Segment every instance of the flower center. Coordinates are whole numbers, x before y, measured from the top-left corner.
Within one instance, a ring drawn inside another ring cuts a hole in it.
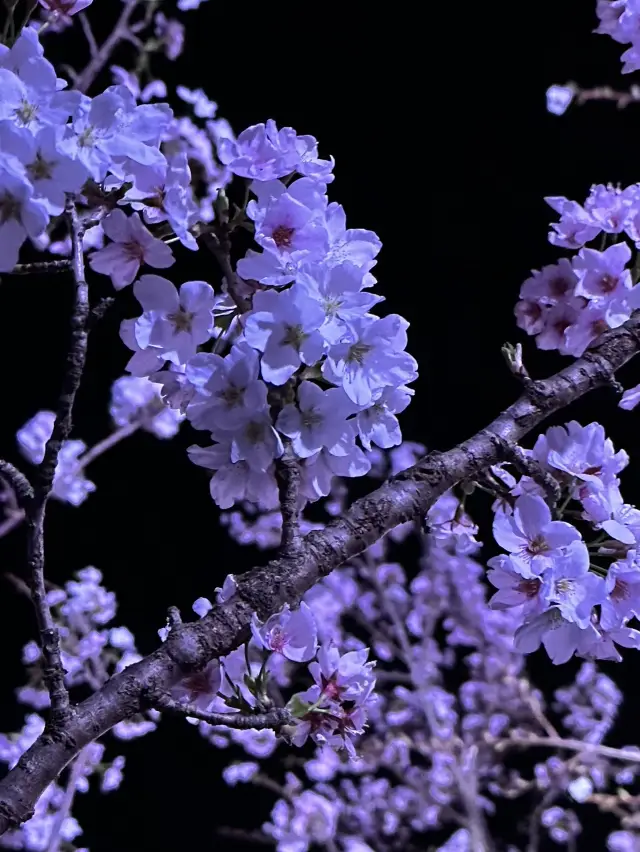
[[[298,325],[295,326],[285,325],[285,332],[282,339],[282,345],[289,345],[298,350],[303,342],[308,336],[303,330],[302,326]]]
[[[302,421],[304,427],[310,429],[317,427],[323,422],[324,417],[313,408],[301,413]]]
[[[14,111],[14,115],[18,123],[24,126],[29,125],[36,117],[38,110],[38,105],[30,103],[24,99],[20,106]]]
[[[535,556],[548,551],[549,547],[546,541],[542,535],[538,535],[528,543],[526,550],[530,555]]]
[[[135,241],[132,241],[127,243],[123,244],[123,249],[128,258],[132,260],[136,260],[142,263],[144,259],[144,250],[141,244]]]
[[[291,248],[293,237],[295,233],[295,229],[284,225],[280,225],[273,230],[272,237],[275,243],[278,248]]]
[[[34,180],[46,180],[51,179],[53,172],[54,162],[46,161],[38,151],[38,153],[35,160],[27,166],[27,171]]]
[[[264,439],[265,431],[265,427],[263,423],[259,421],[250,421],[245,428],[245,436],[250,443],[254,444],[261,443]]]
[[[229,385],[217,394],[218,398],[224,402],[228,408],[232,408],[242,403],[244,391],[240,388]]]
[[[191,333],[194,314],[186,311],[181,306],[177,311],[168,315],[167,319],[174,324],[174,334],[182,332]]]
[[[522,580],[518,583],[517,590],[529,599],[535,598],[537,596],[540,586],[540,580],[535,578],[533,579]]]
[[[354,362],[362,366],[365,357],[367,354],[373,347],[362,342],[359,342],[352,345],[349,349],[347,356],[347,362]]]
[[[606,273],[599,278],[598,285],[600,289],[603,293],[609,293],[613,291],[616,287],[618,283],[618,277],[610,274]]]

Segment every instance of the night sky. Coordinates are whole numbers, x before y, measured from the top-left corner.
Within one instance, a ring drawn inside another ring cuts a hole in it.
[[[627,89],[634,79],[619,74],[621,46],[590,31],[597,25],[591,1],[526,4],[496,3],[470,14],[465,4],[434,3],[424,7],[420,21],[409,4],[347,7],[267,6],[257,13],[241,4],[208,3],[182,16],[188,28],[185,54],[174,64],[161,60],[156,67],[169,83],[204,88],[236,131],[269,118],[319,138],[321,156],[336,157],[336,178],[328,194],[346,208],[348,225],[376,230],[384,243],[375,272],[385,309],[410,319],[409,348],[420,364],[415,399],[401,420],[405,437],[442,451],[473,434],[516,398],[520,389],[505,367],[499,348],[506,341],[523,342],[530,374],[543,378],[569,362],[556,353],[540,353],[515,325],[513,310],[521,283],[531,271],[562,256],[547,240],[548,223],[556,216],[542,201],[547,194],[584,200],[592,183],[639,181],[637,130],[640,124],[640,104],[619,112],[609,103],[573,108],[562,119],[545,112],[545,91],[551,83],[607,84]],[[171,442],[141,432],[91,466],[88,474],[98,488],[79,509],[51,501],[47,523],[47,576],[61,584],[84,565],[96,565],[120,600],[117,620],[131,629],[143,654],[156,647],[169,604],[188,612],[195,597],[209,596],[231,570],[237,574],[268,557],[227,539],[209,495],[207,472],[189,463],[184,448],[207,437],[186,425]],[[218,777],[227,754],[215,751],[187,724],[167,719],[156,733],[123,746],[127,759],[124,785],[114,794],[80,796],[74,813],[85,829],[84,842],[94,852],[175,852],[242,847],[216,839],[216,828],[224,824],[258,826],[274,804],[270,794],[244,786],[229,791]],[[3,397],[0,456],[19,464],[15,431],[40,409],[54,407],[61,379],[71,295],[70,280],[62,274],[51,278],[4,278],[0,286]],[[109,385],[123,373],[129,354],[117,335],[121,319],[136,315],[136,303],[129,287],[91,335],[87,373],[79,395],[73,436],[94,444],[109,432]],[[0,638],[4,675],[0,684],[0,729],[20,729],[24,711],[12,697],[21,680],[20,646],[35,633],[29,604],[3,582]],[[620,412],[611,389],[595,392],[554,422],[599,420],[632,460],[621,481],[626,500],[640,503],[640,436],[637,413]],[[639,744],[636,721],[640,703],[635,687],[640,657],[628,650],[624,664],[602,666],[630,696],[611,744]],[[213,258],[204,251],[194,254],[178,246],[170,278],[221,280]],[[0,541],[0,571],[24,572],[24,536],[19,530]],[[51,38],[48,58],[81,63],[77,31]],[[576,667],[556,671],[540,656],[531,667],[549,682],[562,682]],[[89,272],[92,301],[111,293],[110,280]],[[619,376],[627,388],[640,382],[640,363],[634,363]],[[475,518],[488,521],[488,508],[481,504]],[[106,33],[111,3],[102,3]],[[97,84],[110,85],[108,73]]]

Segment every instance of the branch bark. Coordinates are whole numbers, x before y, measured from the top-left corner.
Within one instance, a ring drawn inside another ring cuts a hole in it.
[[[167,713],[185,718],[194,718],[215,726],[224,725],[230,728],[243,730],[252,729],[279,728],[292,721],[291,714],[284,708],[277,708],[271,711],[264,713],[241,714],[204,711],[192,704],[182,704],[174,700],[167,693],[155,695],[151,700],[152,705],[157,709]]]
[[[297,604],[305,592],[333,570],[361,552],[399,524],[422,516],[445,491],[504,459],[504,443],[514,444],[545,420],[595,388],[608,384],[614,373],[640,350],[640,311],[622,327],[605,335],[599,346],[547,380],[535,382],[535,393],[527,392],[476,435],[447,452],[430,453],[411,467],[352,505],[347,512],[320,531],[312,531],[304,538],[300,549],[237,577],[238,591],[228,602],[216,606],[202,619],[173,628],[164,644],[143,660],[110,679],[104,687],[76,707],[61,736],[58,732],[46,730],[0,783],[0,833],[29,818],[40,795],[80,750],[119,722],[146,708],[150,695],[167,692],[186,674],[203,669],[210,660],[227,654],[249,637],[249,624],[254,611],[262,621],[281,609],[285,603]]]
[[[60,449],[71,431],[73,406],[84,368],[87,345],[87,321],[89,309],[88,289],[85,279],[81,229],[73,199],[69,199],[66,206],[73,251],[72,264],[75,286],[75,296],[71,327],[71,340],[66,361],[62,390],[58,401],[52,434],[46,445],[43,460],[38,468],[32,498],[24,505],[27,528],[27,547],[31,594],[34,605],[44,659],[43,677],[51,698],[50,725],[60,733],[71,715],[69,697],[64,682],[65,673],[61,660],[59,634],[47,602],[44,575],[45,556],[44,543],[44,527],[46,508],[53,484]]]

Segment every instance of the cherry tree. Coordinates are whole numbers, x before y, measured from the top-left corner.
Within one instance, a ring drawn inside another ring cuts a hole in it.
[[[87,852],[73,808],[78,793],[115,791],[123,779],[128,740],[153,734],[164,715],[177,716],[196,728],[204,749],[240,745],[247,759],[227,762],[225,783],[265,786],[274,797],[270,818],[256,831],[226,830],[227,842],[253,839],[285,852],[363,852],[426,848],[448,852],[541,849],[543,836],[576,850],[582,804],[589,803],[618,819],[607,840],[610,852],[640,850],[636,783],[640,748],[605,745],[623,697],[597,661],[616,661],[640,648],[640,511],[621,495],[621,476],[630,459],[597,422],[546,426],[545,421],[600,386],[609,386],[627,411],[640,402],[640,386],[624,389],[615,374],[640,351],[640,186],[594,185],[586,199],[547,197],[557,261],[531,273],[515,300],[515,325],[535,341],[504,345],[505,372],[519,380],[520,395],[480,431],[444,453],[402,439],[402,414],[412,402],[419,365],[410,352],[407,319],[384,309],[385,285],[374,273],[382,242],[372,230],[347,227],[347,212],[337,200],[344,175],[315,138],[269,119],[235,132],[203,90],[176,86],[180,115],[167,104],[167,85],[153,71],[158,54],[173,62],[184,48],[184,16],[203,0],[124,0],[113,28],[101,44],[94,34],[98,5],[88,0],[5,1],[7,15],[0,52],[0,273],[7,288],[20,276],[53,275],[74,290],[64,369],[55,410],[42,409],[34,392],[32,416],[16,434],[21,463],[0,460],[0,537],[25,532],[24,562],[10,577],[16,591],[31,598],[38,629],[21,654],[26,676],[16,698],[27,709],[21,731],[0,737],[0,847],[14,849]],[[58,587],[46,576],[47,508],[52,500],[78,507],[100,486],[89,478],[91,464],[142,429],[165,441],[188,429],[193,441],[183,461],[202,468],[202,484],[232,540],[276,554],[213,589],[207,576],[188,616],[169,600],[154,652],[139,654],[133,625],[120,625],[108,575],[90,563]],[[109,406],[113,430],[91,446],[77,436],[72,422],[91,335],[112,306],[128,294],[138,308],[119,325],[127,372],[113,384]],[[598,31],[625,45],[623,72],[640,69],[640,9],[629,0],[597,0]],[[542,649],[548,666],[583,661],[571,685],[550,695],[527,673],[526,656]],[[631,102],[634,95],[569,84],[548,89],[548,111],[558,114],[596,97]],[[90,59],[82,70],[54,66],[46,56],[59,33],[72,27],[83,35]],[[496,827],[512,800],[532,802],[521,837],[506,841]],[[487,560],[468,505],[472,494],[487,501],[493,520],[484,534],[501,552]],[[525,364],[528,345],[558,352],[558,373],[533,379]],[[202,279],[186,280],[179,267],[188,252],[203,255]],[[550,751],[529,770],[512,768],[509,755]],[[133,49],[129,68],[113,64],[113,51],[124,41]],[[276,752],[298,757],[273,776],[268,760]],[[364,477],[369,485],[357,500],[353,481]],[[96,297],[96,281],[109,285],[112,296]],[[106,71],[113,84],[96,86]]]

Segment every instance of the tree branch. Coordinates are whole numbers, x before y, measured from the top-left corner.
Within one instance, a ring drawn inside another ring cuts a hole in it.
[[[70,269],[71,263],[67,258],[58,260],[28,263],[18,264],[9,272],[4,274],[15,275],[46,274],[64,272]]]
[[[159,710],[185,718],[189,717],[201,720],[215,726],[224,725],[230,728],[243,730],[250,729],[263,729],[267,728],[276,729],[292,721],[291,713],[283,707],[264,713],[241,714],[203,711],[194,704],[182,703],[175,701],[167,693],[154,695],[151,699],[152,706]]]
[[[16,496],[21,502],[26,503],[33,498],[34,492],[30,482],[26,476],[12,464],[0,458],[0,474],[8,480],[14,490]]]
[[[51,725],[59,729],[71,716],[68,694],[64,682],[65,673],[61,661],[59,635],[46,599],[44,575],[44,526],[46,507],[53,483],[60,449],[71,431],[73,406],[85,363],[87,344],[87,321],[89,308],[88,289],[85,281],[82,236],[74,201],[69,198],[66,208],[73,248],[72,266],[75,283],[75,302],[71,326],[71,341],[66,363],[62,389],[58,402],[52,435],[46,445],[43,461],[38,468],[33,497],[25,507],[28,539],[28,563],[32,600],[34,604],[44,659],[43,676],[51,698]]]
[[[29,817],[39,796],[81,749],[119,722],[143,710],[150,693],[168,692],[185,674],[203,669],[213,659],[229,653],[248,637],[251,617],[254,611],[262,621],[280,610],[285,603],[297,604],[305,592],[327,574],[361,552],[397,525],[424,515],[434,502],[452,486],[503,460],[504,441],[514,444],[546,419],[594,389],[607,384],[612,374],[637,354],[640,347],[640,311],[623,326],[605,335],[598,347],[547,380],[536,382],[535,401],[526,393],[472,438],[448,451],[431,453],[351,506],[349,510],[322,529],[309,532],[298,551],[251,570],[237,578],[238,591],[228,602],[216,605],[204,618],[172,629],[165,643],[150,655],[109,680],[102,688],[76,707],[64,730],[64,737],[45,731],[0,783],[0,833]]]
[[[539,747],[572,751],[574,752],[592,754],[625,762],[640,763],[640,751],[621,749],[570,738],[565,739],[560,736],[540,736],[528,734],[517,736],[498,741],[495,745],[496,751],[504,751],[511,748],[520,748]]]
[[[92,57],[86,67],[78,74],[73,87],[76,91],[86,92],[109,60],[118,43],[125,38],[128,31],[130,18],[137,7],[139,0],[126,0],[124,7],[111,33],[102,45]]]
[[[299,549],[302,542],[299,525],[300,503],[300,485],[301,475],[300,464],[291,451],[290,441],[286,440],[285,445],[285,451],[282,457],[276,461],[275,466],[276,477],[279,488],[280,504],[282,519],[282,532],[280,548],[281,553],[285,555]]]

